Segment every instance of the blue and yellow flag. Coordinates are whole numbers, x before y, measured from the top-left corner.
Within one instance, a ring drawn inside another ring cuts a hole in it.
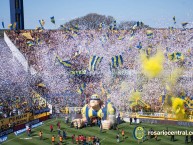
[[[141,49],[142,47],[142,43],[140,41],[139,44],[137,46],[138,49]]]
[[[34,44],[35,43],[31,41],[27,41],[28,46],[33,46]]]
[[[111,61],[111,65],[114,69],[115,68],[119,67],[123,65],[123,60],[122,55],[120,55],[112,57]]]
[[[173,18],[174,24],[176,24],[176,19],[174,15]]]
[[[188,22],[185,22],[181,23],[183,28],[185,28],[187,26]]]
[[[176,53],[168,54],[168,56],[169,60],[174,61],[184,60],[184,58],[183,54],[179,52],[174,52]]]
[[[95,71],[97,69],[103,58],[104,57],[92,56],[89,61],[89,66],[88,70],[91,71]]]
[[[42,20],[39,20],[39,22],[41,26],[42,29],[44,29],[45,22],[42,18]]]
[[[56,57],[61,64],[66,68],[71,68],[72,66],[71,62],[67,61],[63,61],[59,56],[56,56]]]
[[[55,24],[55,19],[53,15],[52,17],[50,17],[52,23]]]
[[[5,28],[4,23],[2,20],[2,27]]]
[[[135,33],[134,34],[134,30],[131,30],[131,35],[129,36],[131,36],[129,40],[131,41],[134,37]]]
[[[146,34],[148,38],[152,38],[153,36],[153,31],[152,30],[148,30],[147,29]]]
[[[85,83],[81,84],[81,85],[78,90],[78,93],[81,94],[82,94],[86,87],[86,83]]]
[[[41,41],[39,37],[37,37],[36,40],[36,44],[39,44]]]

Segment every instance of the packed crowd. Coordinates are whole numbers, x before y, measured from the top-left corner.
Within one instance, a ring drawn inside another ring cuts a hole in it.
[[[98,93],[104,100],[106,96],[110,96],[111,100],[118,109],[123,110],[128,110],[128,106],[127,101],[133,90],[138,90],[142,92],[142,99],[155,106],[160,105],[158,100],[165,90],[165,84],[158,78],[148,80],[140,76],[141,72],[140,50],[144,50],[150,56],[154,55],[158,49],[164,53],[165,58],[164,65],[164,71],[168,72],[177,68],[183,68],[184,72],[174,87],[178,92],[182,90],[186,92],[189,96],[193,95],[192,73],[193,59],[191,56],[193,55],[193,29],[151,29],[152,33],[150,37],[147,34],[147,29],[137,29],[129,31],[121,30],[117,31],[103,30],[81,30],[77,31],[49,30],[37,30],[9,31],[5,32],[8,36],[25,56],[31,66],[35,68],[52,94],[56,93],[61,94],[66,90],[70,90],[76,93],[82,83],[86,83],[86,87],[83,92],[79,97],[75,96],[56,98],[58,97],[53,97],[51,102],[57,102],[62,105],[71,106],[82,106],[86,101],[84,100],[94,93]],[[72,70],[77,70],[88,69],[89,61],[90,57],[95,55],[103,58],[97,69],[93,72],[87,72],[86,77],[83,75],[77,76],[70,74],[70,72],[60,64],[56,58],[57,55],[63,60],[72,62]],[[116,76],[110,68],[111,58],[117,55],[122,55],[123,59],[123,66],[115,70],[120,73]],[[169,54],[175,53],[176,52],[180,52],[184,57],[184,59],[179,61],[171,61],[168,57]],[[29,31],[33,40],[33,45],[29,45],[27,38],[21,34]],[[138,47],[140,43],[141,47]],[[124,73],[120,72],[124,70]]]

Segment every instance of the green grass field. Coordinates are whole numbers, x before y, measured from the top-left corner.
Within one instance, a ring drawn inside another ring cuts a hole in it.
[[[120,125],[119,124],[120,137],[121,139],[121,129],[124,129],[126,138],[125,141],[122,141],[119,143],[116,142],[116,134],[119,132],[116,130],[109,130],[105,131],[105,129],[101,134],[98,127],[89,127],[78,130],[74,128],[70,128],[69,125],[70,124],[66,125],[63,120],[59,119],[53,119],[46,121],[43,125],[37,128],[33,129],[32,128],[32,133],[31,138],[33,139],[24,139],[29,137],[26,135],[28,134],[24,133],[18,136],[16,136],[13,134],[8,135],[8,140],[5,142],[1,144],[6,145],[51,145],[51,137],[53,134],[57,136],[57,129],[56,125],[58,120],[60,120],[61,124],[61,129],[65,129],[67,133],[68,139],[64,141],[63,145],[68,144],[66,145],[70,145],[72,144],[71,139],[72,134],[78,135],[82,134],[88,137],[89,136],[95,136],[99,137],[102,145],[110,145],[117,144],[126,145],[130,144],[134,145],[139,143],[134,139],[133,134],[132,134],[135,127],[135,125],[129,125],[129,123],[124,123]],[[185,144],[185,136],[175,136],[175,141],[173,142],[170,141],[170,136],[158,136],[158,141],[157,141],[153,138],[144,142],[139,144],[150,145],[178,145]],[[185,127],[177,126],[158,125],[152,124],[141,124],[139,125],[145,127],[148,131],[151,127],[155,130],[165,130],[167,126],[169,128],[168,129],[173,131],[180,130],[184,131],[185,130],[193,131],[193,129]],[[38,134],[41,129],[43,132],[43,140],[39,140]],[[49,127],[51,123],[52,125],[53,123],[55,129],[53,133],[50,133]],[[57,145],[58,140],[59,142],[59,137],[56,137],[56,141],[55,145]],[[190,138],[189,141],[190,143]]]

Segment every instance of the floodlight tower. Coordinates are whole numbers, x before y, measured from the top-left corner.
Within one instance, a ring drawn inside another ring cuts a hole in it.
[[[16,29],[19,30],[24,29],[24,13],[23,4],[23,0],[10,0],[10,19],[12,26],[16,21]]]

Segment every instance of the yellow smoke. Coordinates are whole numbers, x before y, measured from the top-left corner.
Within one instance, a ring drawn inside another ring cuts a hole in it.
[[[148,59],[146,56],[146,54],[144,53],[141,54],[141,60],[142,70],[145,75],[149,78],[153,78],[157,76],[162,72],[163,68],[164,55],[163,54],[161,51],[158,51],[156,54]]]
[[[184,105],[184,100],[179,98],[172,98],[172,109],[175,115],[176,115],[176,119],[180,120],[183,119],[184,119],[185,112]]]
[[[129,105],[131,106],[132,106],[132,107],[137,105],[137,101],[141,99],[141,93],[137,91],[133,92],[132,91],[129,101],[133,102]]]
[[[165,76],[166,88],[167,91],[172,91],[172,89],[176,84],[179,78],[182,74],[183,73],[183,69],[181,68],[175,68],[171,73],[171,74],[166,77]]]

